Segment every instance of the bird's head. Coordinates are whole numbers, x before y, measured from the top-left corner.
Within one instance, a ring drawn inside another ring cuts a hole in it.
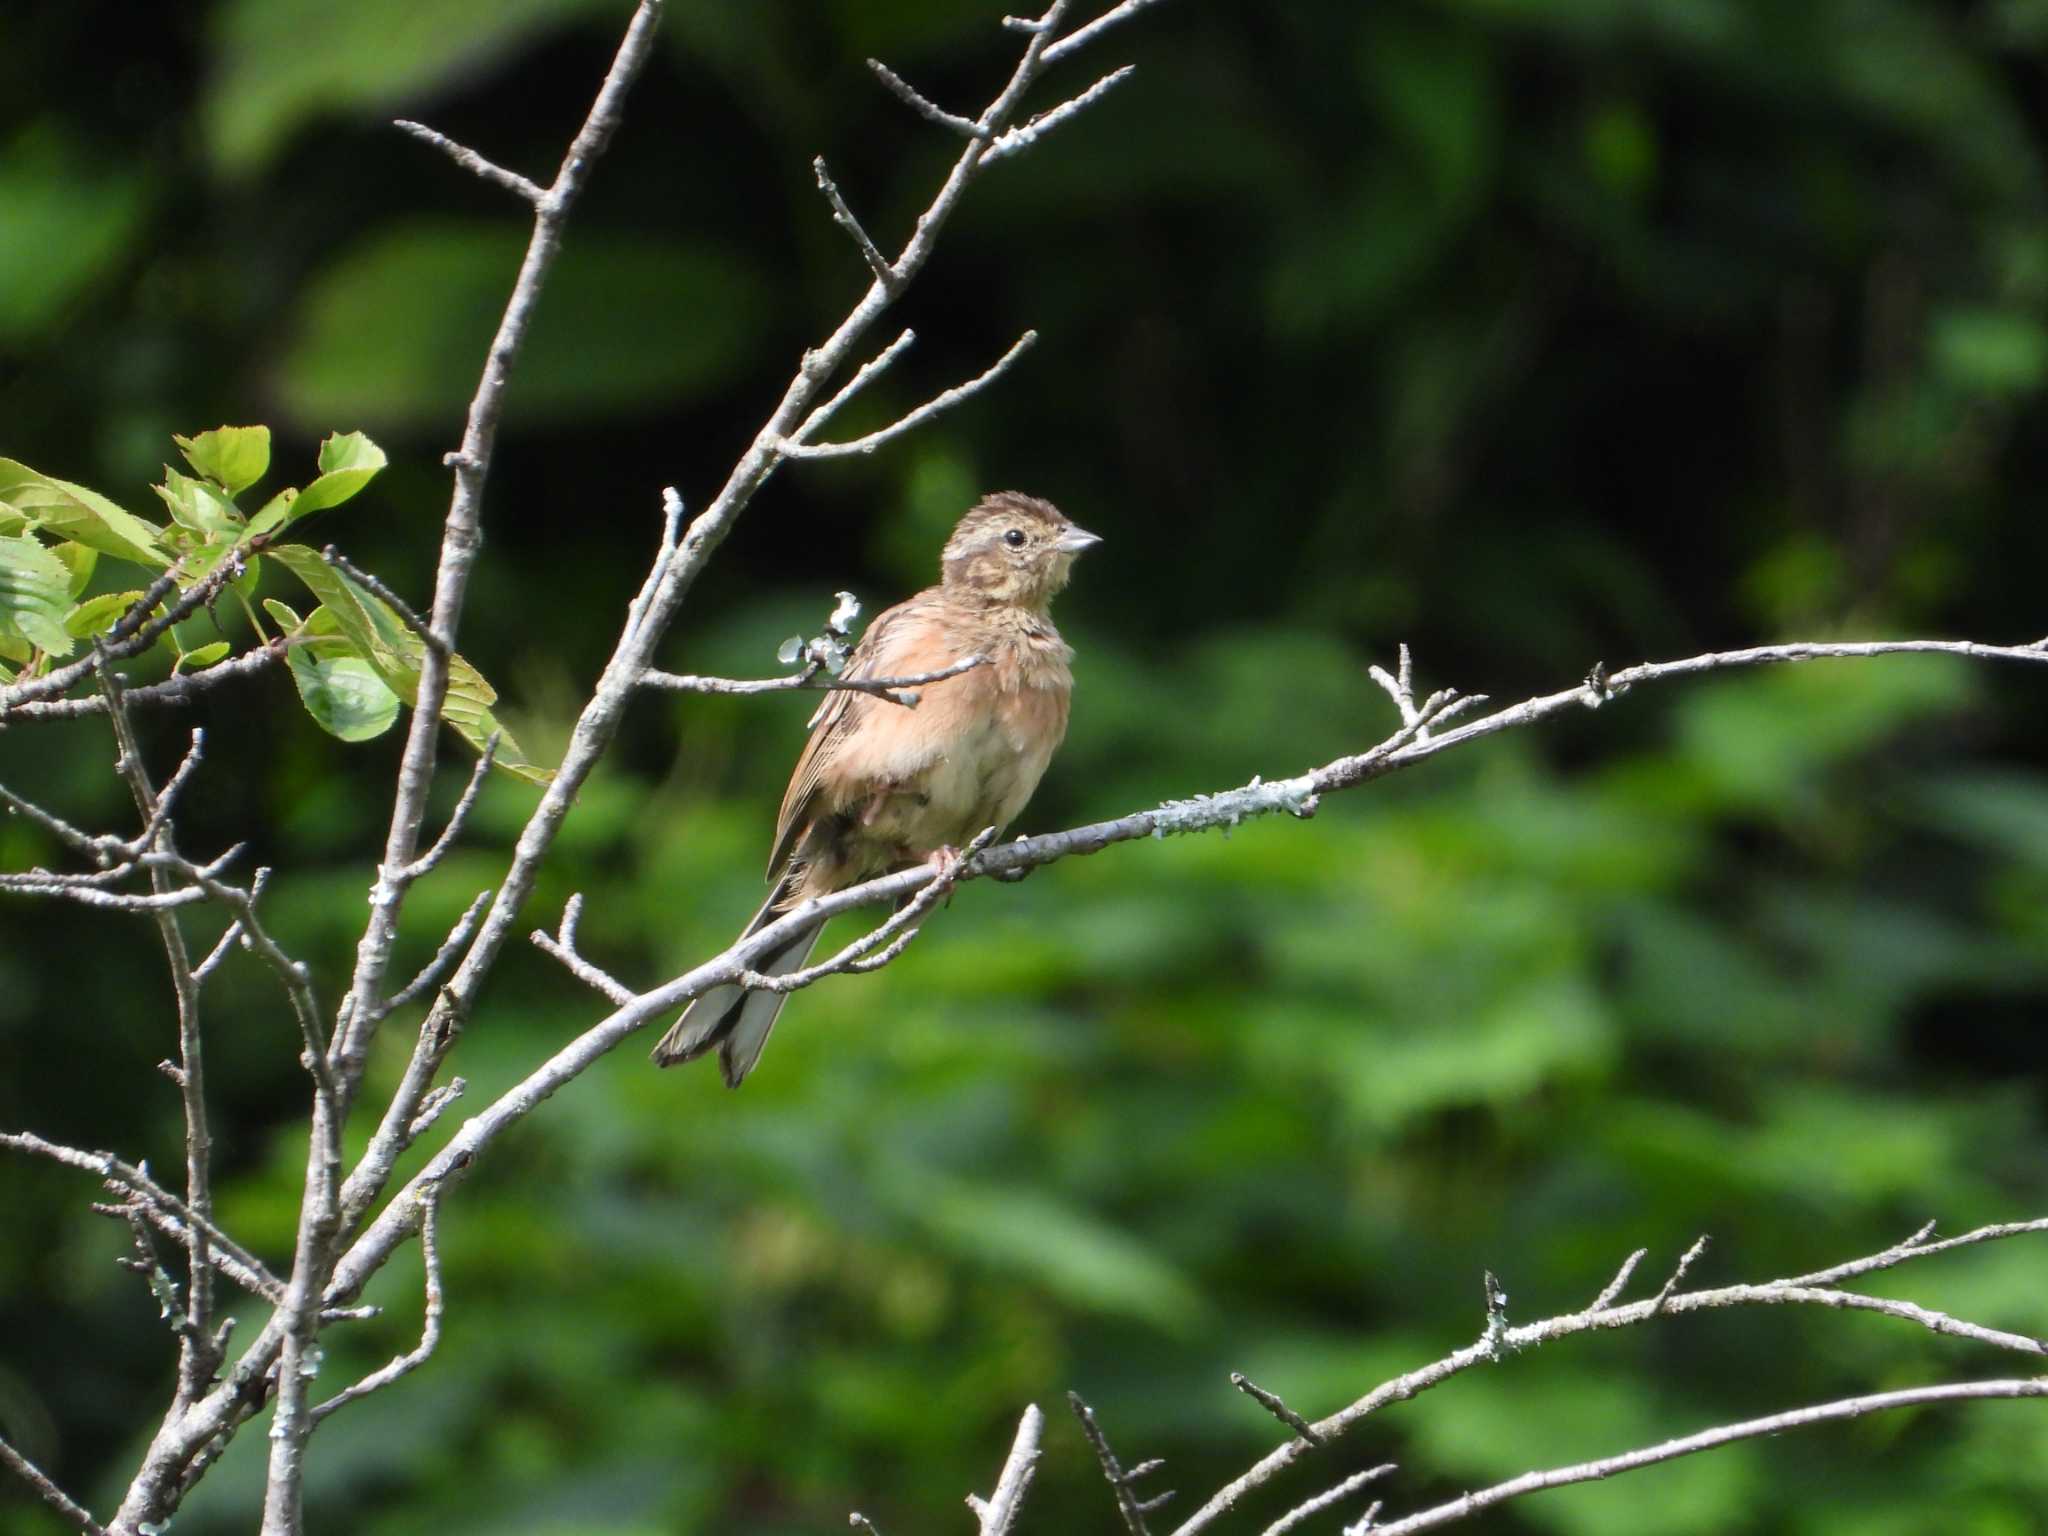
[[[943,580],[947,590],[989,603],[1043,611],[1068,581],[1074,556],[1102,541],[1098,536],[1078,527],[1049,502],[1011,491],[988,494],[960,520],[942,553]]]

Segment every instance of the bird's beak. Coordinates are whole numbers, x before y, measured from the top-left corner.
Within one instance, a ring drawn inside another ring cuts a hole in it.
[[[1054,547],[1057,551],[1074,554],[1085,551],[1103,542],[1100,536],[1077,526],[1070,526],[1057,540]]]

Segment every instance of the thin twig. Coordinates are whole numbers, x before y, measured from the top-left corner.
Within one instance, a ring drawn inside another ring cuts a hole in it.
[[[979,1536],[1008,1536],[1021,1510],[1023,1498],[1033,1480],[1039,1459],[1044,1417],[1037,1404],[1030,1404],[1023,1411],[1010,1451],[993,1492],[986,1501],[973,1494],[967,1495],[967,1502],[979,1525]]]
[[[1596,1480],[1733,1443],[1910,1406],[1968,1400],[2039,1398],[2048,1395],[2048,1377],[1941,1384],[1852,1397],[1722,1426],[1606,1458],[1535,1472],[1527,1473],[1373,1529],[1376,1536],[1403,1536],[1460,1521],[1483,1509],[1541,1490]]]
[[[426,646],[446,659],[452,652],[452,647],[446,637],[435,631],[406,600],[378,577],[347,560],[332,543],[321,551],[323,560],[332,568],[382,601],[395,612],[403,624],[415,634]]]
[[[923,673],[883,678],[860,677],[844,674],[833,676],[814,663],[798,673],[774,679],[744,680],[649,671],[640,678],[643,686],[670,691],[728,695],[750,695],[790,691],[855,691],[875,696],[912,709],[921,701],[915,689],[952,678],[987,663],[985,657],[974,654],[948,666]]]
[[[1324,1443],[1311,1424],[1289,1406],[1277,1395],[1261,1387],[1239,1372],[1232,1372],[1229,1379],[1233,1387],[1252,1399],[1296,1433],[1311,1446],[1319,1446]]]
[[[916,935],[921,920],[947,896],[970,866],[973,859],[992,843],[997,828],[987,827],[964,848],[949,858],[935,878],[892,916],[823,962],[774,976],[745,968],[735,978],[740,985],[751,989],[785,993],[805,988],[830,975],[877,971],[901,954]]]
[[[124,698],[131,709],[148,706],[187,704],[203,692],[229,682],[252,676],[284,658],[289,642],[277,639],[198,671],[179,672],[161,681],[127,688]],[[71,698],[47,698],[0,708],[0,722],[79,718],[106,713],[106,701],[99,693]]]
[[[1113,1490],[1119,1511],[1131,1536],[1150,1536],[1145,1516],[1160,1507],[1173,1496],[1172,1490],[1141,1501],[1132,1489],[1133,1483],[1164,1464],[1155,1459],[1125,1470],[1115,1455],[1090,1406],[1077,1393],[1069,1391],[1067,1395],[1070,1407],[1095,1453],[1104,1475]]]
[[[1673,1271],[1650,1302],[1650,1314],[1654,1315],[1662,1310],[1678,1286],[1682,1284],[1693,1265],[1703,1256],[1709,1245],[1709,1237],[1703,1233],[1682,1255]]]
[[[1044,135],[1094,104],[1132,75],[1135,66],[1124,66],[1101,78],[1081,94],[1033,118],[1027,123],[1005,133],[991,144],[984,163],[992,164],[1030,148]]]
[[[951,388],[911,411],[890,425],[859,438],[842,442],[812,443],[783,438],[776,449],[784,458],[815,459],[870,454],[882,445],[906,433],[979,392],[1000,377],[1037,339],[1036,330],[1027,330],[998,361],[976,378]]]
[[[470,940],[493,893],[488,887],[475,897],[432,958],[409,982],[381,1005],[386,1014],[407,1006],[439,983]]]
[[[456,844],[475,804],[494,760],[501,736],[494,730],[486,739],[483,749],[473,767],[470,778],[440,835],[432,846],[409,865],[406,874],[409,880],[416,881],[432,871]]]
[[[888,89],[913,110],[931,122],[968,138],[985,138],[986,134],[979,124],[970,119],[944,110],[924,96],[878,59],[871,58],[866,61],[870,69]]]
[[[228,583],[247,573],[241,550],[232,548],[209,573],[194,583],[154,617],[149,616],[176,586],[178,563],[162,574],[112,627],[94,639],[88,654],[36,678],[0,687],[0,725],[24,705],[53,700],[94,675],[101,663],[124,660],[144,652],[174,625],[212,602]]]
[[[1356,1473],[1284,1514],[1266,1528],[1261,1536],[1283,1536],[1317,1514],[1341,1502],[1366,1485],[1395,1471],[1396,1464],[1386,1463]],[[1367,1520],[1371,1517],[1372,1511],[1368,1511]]]
[[[863,363],[840,390],[813,410],[790,436],[793,441],[804,442],[820,429],[848,402],[862,392],[869,383],[892,365],[915,341],[915,331],[906,327],[891,343],[873,358]]]
[[[282,1293],[282,1284],[258,1259],[207,1217],[196,1215],[188,1204],[151,1177],[145,1168],[127,1163],[110,1152],[94,1152],[55,1143],[30,1132],[0,1132],[0,1147],[36,1156],[88,1173],[135,1198],[168,1233],[180,1238],[195,1223],[204,1232],[218,1264],[223,1257],[242,1271],[222,1270],[264,1299],[275,1301]]]
[[[579,892],[570,896],[565,906],[558,935],[550,935],[542,930],[535,930],[530,937],[535,945],[558,960],[580,980],[604,995],[617,1006],[627,1006],[635,999],[634,991],[582,956],[576,948],[576,935],[581,915],[583,898]]]
[[[1589,1310],[1593,1312],[1602,1311],[1615,1302],[1626,1288],[1636,1269],[1648,1253],[1647,1248],[1638,1248],[1628,1256],[1615,1275],[1596,1297]]]
[[[829,172],[824,158],[818,155],[813,162],[817,185],[831,207],[833,219],[852,239],[877,282],[886,290],[896,289],[899,279],[892,265],[879,249],[850,208]]]
[[[531,205],[538,207],[546,195],[544,189],[522,175],[498,166],[475,151],[416,121],[397,118],[393,126],[444,152],[458,165],[478,176],[510,191]]]
[[[1160,1],[1158,0],[1122,0],[1122,3],[1056,42],[1045,51],[1044,59],[1047,64],[1055,63],[1087,46],[1103,32],[1126,21]]]
[[[86,1509],[62,1491],[51,1478],[9,1443],[4,1437],[0,1437],[0,1461],[24,1479],[40,1498],[61,1516],[88,1536],[105,1536],[104,1530]]]
[[[419,1229],[425,1274],[425,1300],[423,1330],[418,1345],[312,1409],[310,1416],[315,1425],[346,1404],[366,1396],[394,1382],[415,1369],[431,1356],[440,1341],[445,1306],[437,1228],[439,1199],[437,1187],[429,1185],[415,1197],[419,1203]]]

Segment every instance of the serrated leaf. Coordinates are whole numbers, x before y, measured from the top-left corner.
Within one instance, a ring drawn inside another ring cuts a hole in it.
[[[317,552],[304,545],[288,544],[268,547],[271,558],[298,577],[321,601],[323,609],[309,620],[309,629],[324,613],[338,635],[406,705],[415,703],[426,645],[387,604],[328,564]],[[512,735],[490,711],[497,694],[474,666],[458,654],[450,658],[448,686],[443,711],[444,720],[480,752],[493,734],[499,738],[493,766],[528,782],[544,784],[554,775],[527,759]]]
[[[0,457],[0,499],[26,514],[42,528],[123,560],[159,567],[171,563],[162,546],[162,530],[88,488],[41,474],[15,460]]]
[[[266,597],[262,602],[263,607],[273,620],[287,633],[296,633],[302,626],[303,621],[293,609],[281,601]]]
[[[26,531],[28,524],[27,515],[4,501],[0,501],[0,536],[18,534]]]
[[[268,470],[270,458],[270,435],[268,426],[223,427],[198,434],[191,438],[174,435],[174,439],[195,471],[204,478],[224,487],[231,496],[260,480]]]
[[[27,534],[0,538],[0,633],[12,634],[56,656],[68,655],[75,643],[64,623],[68,606],[69,571],[65,564],[39,541]]]
[[[218,662],[227,656],[231,648],[228,641],[211,642],[182,653],[178,665],[180,670],[201,670]]]
[[[122,592],[102,594],[79,605],[68,614],[65,621],[67,633],[81,639],[110,630],[128,610],[145,595],[140,589]]]
[[[97,562],[98,552],[74,541],[66,541],[55,546],[53,552],[70,572],[66,597],[74,602],[89,583]]]
[[[321,648],[296,646],[287,651],[287,664],[306,710],[318,725],[341,740],[353,742],[368,740],[385,733],[397,719],[401,701],[366,660],[353,654],[320,655]]]
[[[385,452],[360,431],[329,436],[321,445],[319,456],[320,476],[301,491],[291,506],[289,521],[346,502],[359,492],[387,463]]]

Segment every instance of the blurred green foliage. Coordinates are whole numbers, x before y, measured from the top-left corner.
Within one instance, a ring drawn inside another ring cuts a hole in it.
[[[858,1506],[890,1534],[961,1527],[960,1496],[989,1485],[1023,1403],[1081,1389],[1128,1459],[1164,1454],[1183,1508],[1275,1443],[1273,1423],[1226,1384],[1237,1368],[1312,1415],[1477,1335],[1488,1267],[1522,1319],[1582,1304],[1639,1244],[1656,1270],[1711,1231],[1700,1279],[1768,1278],[1878,1248],[1918,1226],[2041,1214],[2048,1162],[2048,716],[2036,676],[1906,658],[1710,680],[1628,699],[1329,800],[1315,821],[1120,849],[958,897],[895,968],[805,993],[744,1093],[619,1052],[504,1143],[447,1209],[449,1320],[440,1358],[315,1440],[315,1530],[829,1531]],[[905,310],[921,339],[848,432],[978,370],[1027,324],[1044,340],[1000,389],[867,461],[785,470],[698,588],[667,662],[757,676],[849,586],[874,609],[927,580],[943,529],[976,491],[1016,484],[1105,534],[1060,610],[1080,654],[1074,729],[1023,829],[1064,825],[1356,751],[1391,725],[1362,667],[1412,641],[1425,679],[1517,698],[1613,663],[1774,638],[1941,631],[2010,642],[2041,635],[2048,364],[2048,11],[2036,0],[1338,0],[1250,9],[1174,0],[1103,40],[1091,64],[1139,63],[1131,84],[975,190]],[[0,78],[18,122],[0,141],[0,452],[121,497],[156,479],[172,433],[267,419],[294,465],[331,429],[370,428],[392,457],[373,488],[306,534],[423,595],[462,409],[518,257],[518,208],[381,122],[414,116],[544,178],[609,58],[625,5],[218,0],[188,7],[34,8],[10,19]],[[645,566],[667,482],[699,506],[866,274],[816,202],[808,158],[820,151],[879,237],[900,239],[954,146],[874,87],[861,61],[879,55],[949,107],[983,101],[1014,42],[966,0],[673,0],[663,47],[580,211],[513,390],[463,642],[536,762],[552,760]],[[1874,1318],[1774,1314],[1695,1319],[1546,1349],[1392,1411],[1239,1524],[1381,1458],[1403,1464],[1394,1504],[1820,1397],[2000,1369],[1973,1352]],[[580,803],[530,916],[586,893],[586,947],[630,979],[669,976],[726,939],[747,913],[805,700],[647,700]],[[2048,1487],[2028,1406],[1872,1419],[1523,1502],[1491,1530],[2030,1531]],[[171,1344],[79,1178],[0,1164],[0,1424],[104,1512],[169,1386]],[[0,1123],[177,1166],[169,997],[147,925],[16,904],[0,927]],[[276,928],[335,991],[359,926],[397,747],[323,736],[280,674],[151,726],[166,764],[190,722],[212,737],[185,844],[254,840]],[[306,1091],[268,976],[237,959],[208,994],[224,1220],[262,1253],[289,1250]],[[524,952],[510,954],[457,1058],[480,1103],[595,1016],[591,997]],[[99,827],[126,824],[102,723],[0,734],[0,780]],[[1886,1289],[2039,1335],[2039,1252],[2015,1245],[1901,1271]],[[401,970],[496,876],[535,791],[508,779],[486,790],[476,841],[416,893]],[[1076,1432],[1055,1414],[1031,1526],[1111,1530],[1113,1507]],[[375,1282],[382,1318],[331,1335],[323,1378],[345,1382],[417,1336],[418,1258]],[[248,1527],[265,1445],[253,1426],[178,1519],[180,1533]],[[57,856],[10,819],[0,866]],[[55,1529],[10,1487],[0,1531]],[[376,1082],[396,1078],[403,1020],[379,1042]]]

